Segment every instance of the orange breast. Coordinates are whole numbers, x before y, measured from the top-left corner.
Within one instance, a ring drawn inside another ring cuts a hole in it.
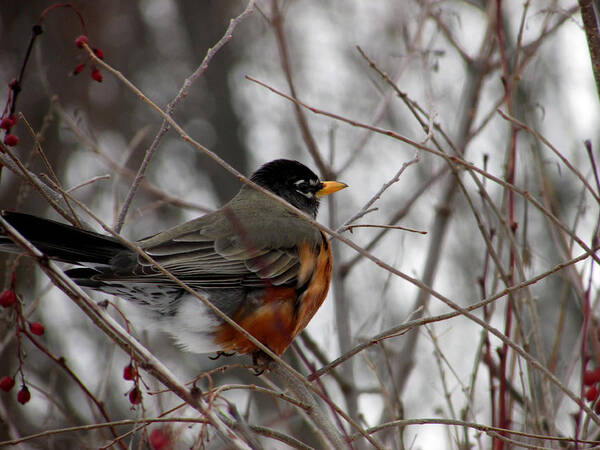
[[[243,328],[278,355],[282,354],[292,341],[307,325],[323,302],[327,294],[331,277],[332,257],[328,241],[323,234],[323,243],[316,249],[308,245],[299,245],[298,250],[301,264],[299,274],[299,286],[304,285],[305,280],[309,279],[307,286],[298,299],[296,297],[296,289],[292,287],[267,287],[254,308],[243,307],[233,318]],[[222,324],[216,331],[215,342],[220,345],[222,351],[242,353],[249,353],[257,350],[256,346],[245,337],[227,324]]]
[[[301,297],[298,316],[293,333],[292,339],[306,327],[325,299],[328,291],[331,278],[332,266],[332,255],[328,240],[324,234],[322,234],[323,243],[318,250],[318,254],[316,258],[312,257],[315,262],[315,266],[311,275],[311,279],[306,290]],[[301,254],[301,261],[304,259]],[[299,252],[302,253],[302,248]]]

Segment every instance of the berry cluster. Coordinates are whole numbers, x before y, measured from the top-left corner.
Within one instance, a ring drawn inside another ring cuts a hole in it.
[[[92,61],[90,75],[93,80],[98,82],[102,82],[104,76]],[[88,46],[88,38],[84,35],[80,35],[75,39],[75,43],[78,48],[84,48],[84,44]],[[77,64],[73,71],[73,75],[77,75],[82,72],[86,65],[87,61],[86,62]],[[92,48],[94,55],[99,59],[104,59],[104,55],[103,51],[97,48]]]
[[[141,403],[142,399],[142,393],[138,386],[139,379],[139,375],[136,367],[132,360],[123,370],[123,378],[128,381],[134,381],[134,387],[129,391],[128,396],[129,400],[132,405],[137,405]]]
[[[0,389],[5,392],[11,391],[15,385],[15,378],[8,375],[0,378]],[[22,384],[21,388],[17,394],[17,401],[23,405],[29,402],[31,395],[29,390],[25,384]]]
[[[4,135],[2,138],[4,145],[12,147],[18,145],[19,141],[19,137],[15,134],[11,132],[17,123],[17,117],[14,112],[16,109],[16,100],[22,88],[21,83],[25,68],[29,57],[28,53],[23,64],[20,77],[19,79],[15,78],[9,84],[9,95],[3,111],[0,116],[0,130],[3,130]],[[83,63],[78,63],[73,71],[74,76],[82,72],[89,60],[92,60],[90,64],[91,68],[90,73],[91,78],[97,82],[102,82],[103,76],[91,57]],[[79,48],[84,48],[88,43],[88,38],[84,35],[80,35],[75,40],[75,45]],[[40,23],[33,27],[33,32],[32,39],[30,43],[30,48],[38,35],[42,34],[42,28]],[[104,52],[98,48],[92,48],[93,53],[97,59],[104,59]],[[52,9],[59,5],[56,5],[43,12],[43,18]]]
[[[31,394],[27,386],[23,383],[20,389],[17,394],[17,401],[23,405],[29,402],[31,398]],[[0,378],[0,389],[5,392],[11,391],[15,385],[15,378],[7,375]]]
[[[16,338],[19,343],[23,332],[31,339],[33,339],[26,331],[26,324],[28,325],[29,331],[32,335],[40,336],[44,334],[44,326],[39,322],[30,322],[26,320],[23,314],[21,306],[14,288],[15,282],[15,278],[13,273],[11,286],[0,293],[0,307],[7,309],[11,309],[15,316],[16,330]],[[18,372],[22,381],[21,388],[17,394],[17,401],[21,404],[27,404],[31,398],[31,393],[26,385],[23,370],[23,359],[20,350],[18,351],[19,365]],[[10,392],[16,384],[15,380],[15,376],[5,375],[0,378],[0,390],[6,392]]]
[[[596,404],[594,409],[597,414],[600,414],[600,402],[595,402],[598,398],[600,393],[599,389],[600,377],[600,367],[598,367],[593,370],[586,370],[583,374],[583,384],[587,387],[584,393],[585,399],[593,405]]]
[[[25,337],[37,344],[36,336],[41,336],[45,333],[44,326],[39,322],[29,322],[24,315],[20,299],[15,292],[15,277],[13,272],[11,286],[0,293],[0,312],[7,311],[15,325],[16,331],[18,366],[16,372],[11,375],[0,375],[0,390],[6,392],[12,391],[16,384],[16,378],[19,377],[21,381],[21,387],[17,394],[17,401],[21,404],[27,404],[31,398],[31,394],[25,382],[24,369],[24,355],[21,349],[21,339]],[[76,14],[80,21],[83,33],[85,33],[85,23],[81,14],[72,3],[56,3],[45,9],[41,14],[38,21],[31,29],[32,34],[18,76],[9,83],[9,88],[7,97],[3,107],[0,107],[0,139],[6,147],[0,147],[0,152],[19,144],[19,138],[13,131],[18,122],[17,109],[17,99],[22,90],[22,84],[34,45],[38,37],[43,34],[42,25],[49,13],[59,8],[68,8]],[[88,56],[88,60],[91,61],[91,78],[97,82],[101,82],[103,78],[102,74],[94,63],[98,59],[104,59],[104,53],[99,48],[91,48],[95,57]],[[133,404],[141,402],[141,393],[137,387],[138,375],[133,373],[130,379],[135,379],[135,389],[138,393],[130,393],[130,399]],[[88,38],[83,34],[75,39],[75,45],[82,50],[88,45]],[[77,65],[74,71],[75,76],[85,68],[85,63]],[[0,171],[3,165],[0,161]]]
[[[12,133],[11,134],[11,130],[17,123],[17,118],[15,114],[11,114],[11,115],[4,117],[0,120],[0,129],[4,130],[4,136],[3,141],[5,145],[10,146],[15,146],[18,144],[19,140],[18,136]],[[12,90],[12,85],[17,81],[15,80],[8,85]]]

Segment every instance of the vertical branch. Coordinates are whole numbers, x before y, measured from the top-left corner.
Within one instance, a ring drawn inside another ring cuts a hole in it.
[[[281,61],[282,68],[284,72],[292,98],[298,99],[293,79],[288,47],[283,28],[283,17],[279,9],[277,0],[272,0],[272,11],[271,24],[275,33]],[[302,109],[297,103],[293,103],[293,107],[302,137],[309,152],[323,177],[327,178],[331,178],[331,169],[322,157],[308,125],[308,122]]]
[[[597,92],[600,100],[600,30],[598,26],[598,22],[594,8],[594,4],[593,0],[579,0],[580,10],[585,31],[591,60],[592,71],[594,76]]]
[[[459,185],[459,175],[451,163],[447,160],[452,172],[441,189],[442,199],[436,209],[436,213],[429,231],[429,245],[422,275],[421,280],[424,285],[431,287],[435,279],[445,239],[452,214],[454,201]],[[477,111],[483,80],[486,74],[483,62],[488,59],[490,50],[484,38],[479,57],[470,63],[467,68],[464,92],[461,96],[463,100],[463,110],[459,123],[455,148],[459,154],[464,154],[470,138],[470,131]],[[403,358],[398,361],[397,372],[399,389],[401,393],[406,384],[410,371],[414,364],[414,356],[419,335],[417,329],[406,334],[403,346]],[[421,289],[411,309],[416,313],[412,316],[416,319],[421,317],[430,297],[429,291]]]
[[[504,88],[504,101],[508,111],[512,115],[511,91],[512,79],[510,75],[509,63],[507,60],[503,30],[502,0],[497,0],[495,17],[499,51],[502,70],[502,81]],[[499,352],[500,364],[498,409],[498,427],[505,429],[510,428],[511,413],[508,409],[507,404],[508,399],[507,386],[508,382],[507,377],[508,346],[505,342]],[[514,184],[516,167],[516,139],[517,129],[512,123],[510,129],[510,138],[506,171],[506,179],[508,183]],[[506,190],[507,200],[506,207],[510,230],[514,238],[517,225],[514,217],[514,194],[513,190]],[[509,300],[506,305],[505,316],[505,326],[504,333],[507,338],[511,337],[513,306],[513,302]],[[509,286],[514,285],[515,254],[515,249],[512,245],[509,250],[509,259],[508,278]],[[494,438],[494,450],[503,450],[505,441],[501,438]]]
[[[352,347],[354,342],[352,337],[351,326],[351,313],[353,299],[348,296],[346,288],[347,282],[347,277],[342,274],[342,270],[340,246],[334,243],[332,250],[334,260],[332,282],[334,306],[334,312],[338,343],[342,354],[348,352]],[[357,386],[356,383],[354,369],[354,358],[347,362],[346,366],[345,377],[349,388],[345,393],[345,399],[349,415],[356,421],[359,415]],[[336,203],[334,198],[330,198],[328,203],[330,212],[330,225],[333,229],[338,224]]]

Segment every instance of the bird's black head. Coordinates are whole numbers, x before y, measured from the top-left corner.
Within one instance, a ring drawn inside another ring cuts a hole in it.
[[[323,196],[345,187],[344,183],[330,182],[321,182],[316,174],[302,164],[297,161],[284,159],[278,159],[265,164],[251,175],[251,180],[264,188],[269,190],[287,201],[297,208],[305,212],[311,216],[316,217],[319,205],[319,198]]]

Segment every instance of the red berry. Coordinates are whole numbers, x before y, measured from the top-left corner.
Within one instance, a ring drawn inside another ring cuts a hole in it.
[[[590,370],[586,370],[583,375],[583,384],[589,386],[593,385],[599,382],[600,382],[600,368],[596,368],[598,369]]]
[[[75,40],[75,43],[77,47],[82,48],[84,43],[86,44],[88,43],[88,39],[87,36],[83,35],[79,35]]]
[[[18,144],[19,140],[19,138],[15,135],[11,134],[7,134],[4,139],[4,143],[8,146],[15,146]]]
[[[129,394],[129,400],[131,404],[136,405],[142,402],[142,395],[140,390],[136,387],[130,391]]]
[[[77,65],[73,71],[73,75],[79,75],[77,74],[81,73],[85,66],[85,64],[81,63]]]
[[[16,297],[15,292],[11,289],[7,289],[0,294],[0,306],[7,307],[9,307],[16,303]]]
[[[26,404],[31,399],[31,395],[29,389],[25,386],[23,385],[20,391],[18,392],[17,397],[17,401],[21,404]]]
[[[95,68],[93,68],[91,72],[91,78],[94,80],[98,82],[102,82],[103,78],[103,76],[99,69]]]
[[[135,367],[131,364],[130,364],[124,368],[123,373],[123,378],[126,380],[133,380],[137,374]]]
[[[166,450],[170,448],[172,444],[170,434],[167,429],[157,428],[152,431],[150,435],[149,440],[151,445],[154,450]]]
[[[29,324],[29,326],[31,333],[35,335],[40,336],[44,334],[44,326],[39,322],[34,322]]]
[[[585,397],[589,402],[593,402],[598,398],[599,394],[598,388],[596,386],[592,386],[585,391]]]
[[[14,114],[9,117],[9,118],[12,122],[12,126],[16,125],[18,121],[17,116]]]
[[[12,128],[13,124],[13,122],[11,118],[7,117],[5,118],[3,118],[0,122],[0,129],[10,130]]]
[[[103,51],[97,48],[94,48],[93,51],[94,55],[99,59],[104,59],[104,55]]]
[[[0,389],[6,392],[8,392],[14,387],[15,383],[15,381],[13,377],[7,376],[5,376],[0,379]]]

